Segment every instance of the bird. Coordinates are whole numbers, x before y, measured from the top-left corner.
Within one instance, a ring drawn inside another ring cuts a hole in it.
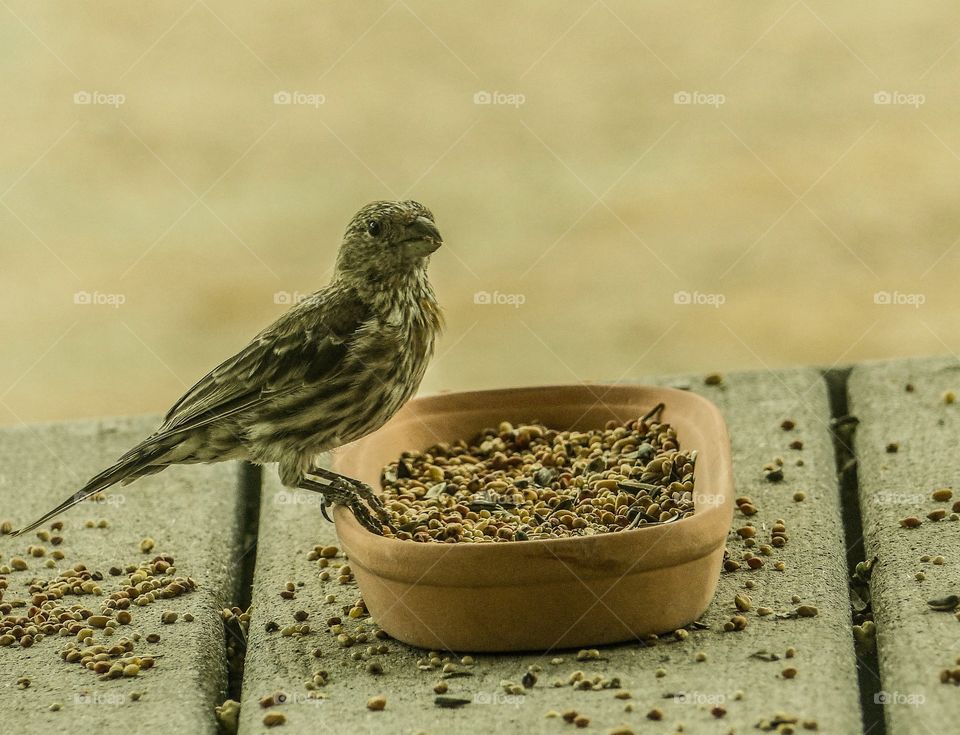
[[[31,531],[94,494],[118,483],[124,485],[173,465],[241,460],[260,465],[276,463],[282,486],[320,492],[323,516],[328,504],[347,505],[365,528],[382,535],[384,525],[393,530],[390,516],[370,486],[318,466],[321,454],[372,433],[394,415],[417,391],[444,325],[443,314],[427,274],[430,256],[444,243],[431,212],[421,203],[410,201],[373,201],[360,209],[346,227],[329,284],[298,302],[254,337],[247,346],[208,372],[171,407],[156,430],[52,510],[15,533]]]

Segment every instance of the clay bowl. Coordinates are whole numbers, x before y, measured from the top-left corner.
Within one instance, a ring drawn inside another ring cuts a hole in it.
[[[382,429],[336,453],[334,469],[378,488],[381,468],[405,451],[423,449],[438,442],[469,438],[481,429],[506,420],[516,424],[537,420],[557,430],[601,428],[609,419],[624,421],[639,417],[661,401],[667,406],[661,416],[677,429],[681,448],[699,450],[695,478],[695,513],[678,522],[595,536],[518,542],[449,544],[403,541],[381,537],[364,529],[344,506],[335,508],[336,529],[371,615],[388,634],[408,644],[435,650],[466,651],[544,650],[612,643],[676,629],[701,617],[713,597],[722,562],[726,537],[732,520],[733,486],[729,439],[723,419],[715,404],[695,394],[674,389],[625,385],[571,385],[444,394],[412,400]]]

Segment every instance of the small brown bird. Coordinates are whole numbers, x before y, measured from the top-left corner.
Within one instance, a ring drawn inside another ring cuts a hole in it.
[[[173,405],[159,428],[53,510],[16,533],[30,531],[97,492],[119,482],[125,484],[175,464],[245,460],[258,464],[277,462],[282,485],[322,493],[324,516],[327,502],[348,505],[362,524],[375,533],[382,533],[382,523],[392,528],[389,516],[370,487],[317,466],[320,454],[373,432],[397,412],[418,388],[443,325],[441,311],[426,274],[430,255],[443,243],[431,212],[416,201],[376,201],[360,209],[346,229],[331,282],[289,310],[238,353],[214,368]]]

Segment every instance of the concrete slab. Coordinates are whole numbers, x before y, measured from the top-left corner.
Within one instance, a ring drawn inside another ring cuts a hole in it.
[[[887,732],[891,734],[952,732],[960,715],[960,697],[954,684],[940,682],[940,671],[957,668],[960,654],[960,624],[953,613],[932,611],[926,602],[960,592],[960,523],[949,519],[953,504],[960,498],[960,455],[957,450],[960,433],[960,404],[945,402],[948,391],[960,391],[960,362],[954,359],[925,359],[860,365],[854,368],[849,381],[850,410],[861,420],[856,435],[860,497],[867,557],[878,556],[871,585],[878,637],[877,642]],[[931,498],[934,490],[952,487],[952,499],[939,502]],[[938,509],[946,510],[947,518],[935,522],[926,516]],[[901,521],[912,516],[921,522],[917,528],[903,528]],[[932,563],[936,557],[943,557],[943,564]]]
[[[29,568],[0,574],[6,584],[0,604],[12,606],[6,613],[14,617],[27,614],[31,603],[29,581],[53,578],[62,570],[82,562],[93,574],[102,595],[65,595],[60,602],[65,608],[75,604],[100,613],[100,603],[128,580],[127,574],[112,575],[109,568],[137,565],[167,554],[174,559],[173,577],[193,577],[197,589],[175,597],[128,608],[132,620],[110,636],[96,628],[95,642],[114,645],[122,638],[140,634],[128,656],[153,656],[157,664],[135,677],[101,681],[93,671],[61,659],[57,653],[76,637],[47,636],[26,649],[15,643],[0,648],[0,731],[27,735],[60,732],[110,732],[118,726],[146,728],[155,733],[216,733],[214,707],[227,687],[221,609],[234,598],[242,547],[243,509],[239,465],[231,464],[175,468],[104,494],[100,502],[86,502],[62,515],[59,545],[31,534],[16,538],[0,534],[0,568],[20,556]],[[24,525],[55,505],[156,426],[156,416],[131,419],[76,422],[0,429],[0,520],[10,520],[14,528]],[[175,624],[161,624],[161,613],[175,610],[180,616]],[[44,556],[35,558],[27,551],[30,545],[44,547]],[[154,539],[153,548],[143,552],[139,546],[146,537]],[[30,681],[24,690],[17,683],[24,676]],[[146,640],[152,633],[161,636],[154,644]],[[63,552],[63,559],[53,559],[54,552]],[[109,524],[106,528],[95,527],[100,520]]]
[[[547,713],[575,710],[595,732],[626,726],[635,732],[674,732],[683,724],[690,733],[756,732],[756,725],[776,725],[779,714],[813,722],[824,732],[848,734],[862,731],[850,619],[845,555],[826,387],[817,370],[734,374],[715,386],[705,386],[702,378],[663,380],[663,384],[686,384],[717,402],[724,411],[732,436],[738,493],[752,499],[756,515],[736,513],[734,529],[751,522],[757,531],[752,549],[734,532],[727,547],[742,568],[723,574],[715,601],[702,620],[710,629],[689,631],[681,641],[668,634],[656,642],[633,642],[600,649],[600,660],[577,661],[577,650],[508,656],[476,655],[473,666],[456,665],[456,670],[471,675],[443,680],[441,669],[422,671],[417,662],[428,654],[396,642],[375,639],[343,649],[325,623],[335,615],[345,619],[347,631],[374,630],[345,616],[359,594],[353,582],[340,583],[335,568],[309,558],[313,547],[337,544],[333,527],[321,519],[315,496],[282,490],[272,472],[265,473],[250,638],[244,682],[240,733],[263,733],[265,713],[283,714],[285,733],[481,733],[494,732],[555,733],[571,726]],[[723,625],[739,612],[733,600],[738,593],[752,598],[745,630],[723,633]],[[456,710],[436,707],[434,687],[441,680],[449,687],[445,695],[470,701]],[[620,685],[587,691],[568,683],[578,672]],[[540,667],[535,685],[519,694],[507,694],[503,681],[519,684],[531,667]],[[308,613],[309,633],[288,635],[299,611]],[[773,547],[774,522],[785,521],[787,544]],[[763,467],[783,457],[782,480],[767,477]],[[263,709],[258,701],[280,691],[285,703]],[[387,698],[384,711],[369,711],[367,701],[378,694]],[[742,556],[748,550],[763,561],[762,569],[750,570]],[[799,605],[815,606],[816,617],[797,617]],[[382,675],[366,671],[373,661],[384,667]],[[293,599],[282,596],[287,582],[293,582]],[[386,646],[387,653],[366,653],[369,646]],[[653,709],[660,709],[661,721],[647,719]],[[771,545],[769,557],[759,552],[759,545]],[[789,431],[780,426],[786,419],[795,423]],[[772,614],[758,615],[760,607],[768,607]]]

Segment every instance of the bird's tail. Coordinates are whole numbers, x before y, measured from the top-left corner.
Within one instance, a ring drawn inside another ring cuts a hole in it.
[[[166,452],[166,448],[145,442],[124,455],[113,465],[90,479],[83,487],[57,506],[30,524],[14,532],[14,536],[32,531],[63,512],[85,500],[92,495],[126,479],[134,479],[141,474],[150,473],[142,472]]]

